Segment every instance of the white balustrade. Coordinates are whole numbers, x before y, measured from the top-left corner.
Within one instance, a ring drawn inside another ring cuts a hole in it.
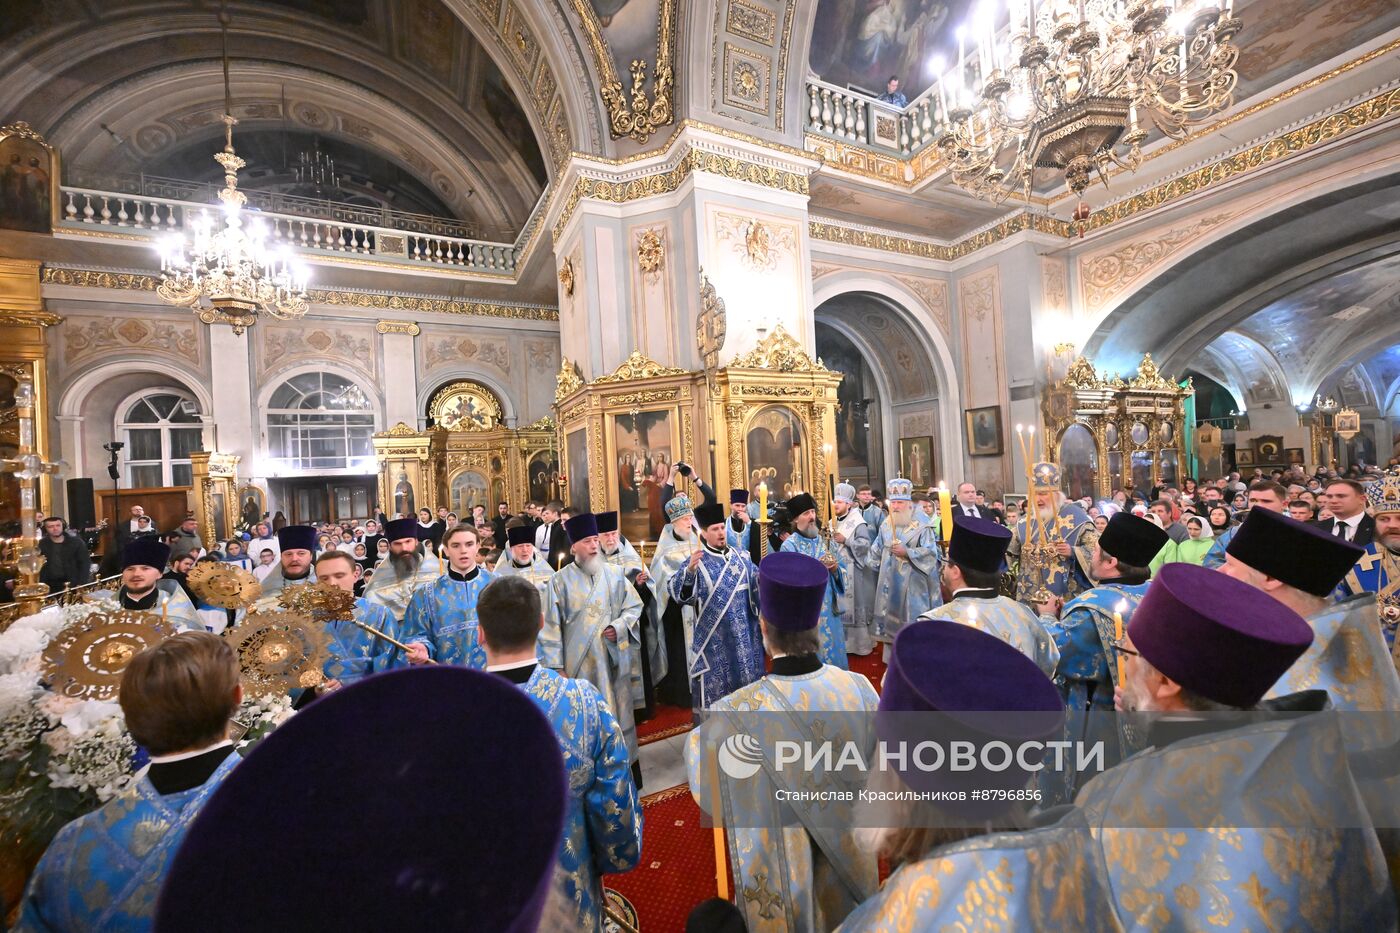
[[[835,86],[811,77],[806,82],[809,102],[807,132],[840,139],[872,149],[907,156],[918,152],[933,142],[936,136],[937,118],[936,98],[933,89],[926,91],[901,111],[865,95]],[[875,133],[877,116],[881,122],[883,136]]]
[[[460,267],[469,271],[513,273],[522,243],[493,243],[448,236],[437,236],[348,222],[250,210],[245,212],[245,224],[259,224],[265,232],[267,242],[274,247],[288,245],[314,262],[317,254],[348,254],[401,262]],[[206,213],[217,218],[218,205],[70,187],[61,187],[62,213],[60,228],[114,227],[155,235],[183,230],[186,220]],[[392,240],[393,248],[381,251],[379,242],[386,237]]]

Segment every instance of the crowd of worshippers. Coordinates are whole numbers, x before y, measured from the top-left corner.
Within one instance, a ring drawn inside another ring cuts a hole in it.
[[[203,610],[165,572],[171,549],[158,538],[126,542],[117,606],[160,613],[187,630],[135,658],[124,674],[119,702],[152,765],[132,790],[62,830],[30,880],[20,929],[363,929],[602,930],[606,913],[601,878],[644,862],[636,725],[665,704],[690,708],[696,724],[785,712],[785,727],[807,742],[832,739],[816,712],[867,713],[842,733],[873,761],[876,743],[984,711],[1012,714],[976,722],[979,742],[1102,739],[1104,767],[1081,773],[1045,769],[1037,756],[957,774],[874,770],[869,789],[911,799],[873,824],[854,809],[843,822],[813,801],[835,774],[760,766],[740,778],[720,768],[706,729],[692,729],[683,753],[694,801],[726,830],[732,902],[702,902],[691,915],[688,930],[1159,929],[1396,929],[1398,904],[1389,866],[1400,865],[1400,769],[1387,722],[1359,727],[1334,715],[1400,711],[1394,632],[1400,617],[1400,473],[1357,482],[1316,476],[1292,488],[1264,476],[1156,491],[1142,510],[1128,496],[1088,507],[1063,495],[1058,467],[1041,462],[1021,514],[995,514],[970,485],[959,487],[947,529],[904,478],[889,479],[881,496],[838,483],[828,523],[810,494],[793,494],[760,523],[747,490],[732,490],[726,505],[694,474],[696,495],[665,489],[666,526],[649,561],[620,532],[617,512],[571,514],[549,502],[538,523],[506,518],[501,554],[487,565],[479,523],[457,523],[432,540],[419,516],[380,524],[386,554],[355,602],[357,618],[398,642],[337,622],[324,686],[240,765],[226,729],[241,694],[233,656],[219,636],[242,610]],[[365,569],[311,526],[282,526],[263,601],[291,582],[317,580],[354,592]],[[1182,554],[1181,515],[1192,508],[1212,543],[1199,560]],[[880,689],[847,662],[878,647],[887,666]],[[1312,498],[1323,509],[1302,521],[1290,505]],[[1289,713],[1262,720],[1220,715],[1245,711]],[[1157,714],[1136,730],[1124,714]]]

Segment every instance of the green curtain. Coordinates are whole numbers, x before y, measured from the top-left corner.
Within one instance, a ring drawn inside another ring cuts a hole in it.
[[[1185,452],[1185,462],[1187,469],[1185,474],[1199,479],[1200,466],[1196,453],[1195,441],[1196,429],[1196,396],[1193,394],[1185,399],[1184,406],[1184,428],[1183,441]],[[1179,385],[1184,388],[1189,380],[1182,381]]]

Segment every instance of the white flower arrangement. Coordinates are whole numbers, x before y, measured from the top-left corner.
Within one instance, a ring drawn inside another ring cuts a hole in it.
[[[246,732],[237,744],[237,750],[241,753],[245,753],[255,744],[294,714],[290,698],[284,695],[265,695],[261,696],[246,696],[234,716],[235,721],[246,728]]]

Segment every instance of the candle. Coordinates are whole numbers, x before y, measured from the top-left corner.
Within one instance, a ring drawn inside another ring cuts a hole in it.
[[[1113,618],[1115,641],[1121,644],[1124,635],[1123,630],[1122,613],[1127,607],[1126,600],[1120,600],[1114,609]],[[1122,652],[1116,652],[1117,672],[1117,685],[1121,687],[1124,681],[1124,658]]]
[[[941,533],[941,537],[944,542],[950,542],[953,526],[952,521],[951,498],[945,482],[939,481],[937,494],[939,502]]]
[[[768,514],[767,503],[767,495],[768,491],[765,483],[759,483],[759,522],[767,521]]]

